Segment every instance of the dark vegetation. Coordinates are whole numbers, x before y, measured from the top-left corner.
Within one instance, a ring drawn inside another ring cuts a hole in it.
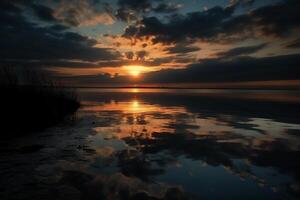
[[[0,99],[1,113],[1,123],[2,125],[1,136],[7,137],[17,135],[21,135],[30,132],[38,131],[55,124],[63,119],[68,115],[76,111],[80,105],[75,91],[69,88],[69,89],[64,88],[62,84],[56,83],[44,74],[40,72],[18,68],[4,67],[0,66],[0,83],[1,95]]]

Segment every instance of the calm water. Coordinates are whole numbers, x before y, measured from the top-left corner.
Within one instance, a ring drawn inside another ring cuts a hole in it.
[[[83,105],[72,122],[65,123],[40,133],[15,140],[12,147],[3,141],[1,157],[1,187],[2,199],[24,199],[28,198],[51,199],[246,199],[298,199],[300,192],[300,92],[272,91],[223,90],[169,90],[147,89],[79,89],[80,96]]]

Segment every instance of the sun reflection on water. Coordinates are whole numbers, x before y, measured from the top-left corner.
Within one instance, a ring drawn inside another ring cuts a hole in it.
[[[137,100],[133,100],[131,104],[131,109],[134,110],[134,111],[139,109],[140,107],[139,101]]]

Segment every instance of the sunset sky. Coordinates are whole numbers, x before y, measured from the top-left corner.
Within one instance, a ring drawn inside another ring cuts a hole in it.
[[[159,85],[170,84],[247,82],[252,81],[256,82],[280,80],[300,80],[300,0],[294,0],[119,0],[0,0],[0,64],[4,66],[22,66],[41,70],[65,81],[70,85],[95,86],[110,84],[126,85],[131,84],[155,84]]]

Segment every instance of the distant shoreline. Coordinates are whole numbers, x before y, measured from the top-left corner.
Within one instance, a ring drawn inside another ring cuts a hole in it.
[[[67,88],[84,89],[170,89],[189,90],[194,90],[192,89],[199,90],[288,90],[299,90],[300,92],[300,87],[298,88],[293,87],[291,88],[285,88],[287,87],[279,88],[280,87],[274,88],[267,88],[269,87],[263,88],[259,87],[257,88],[253,87],[253,88],[248,87],[246,88],[229,88],[223,87],[225,88],[217,87],[213,88],[207,87],[209,88],[201,87],[156,87],[138,86],[135,87],[133,86],[93,86],[63,86],[63,88]]]
[[[163,83],[165,84],[160,83],[154,84],[156,83],[150,84],[137,83],[119,84],[111,84],[107,83],[99,84],[91,84],[91,85],[76,83],[70,84],[72,83],[66,83],[63,85],[67,87],[80,88],[88,88],[111,89],[201,89],[205,90],[210,89],[218,90],[216,89],[231,90],[300,90],[300,80],[272,80],[270,81],[257,81],[235,82],[209,83]]]

